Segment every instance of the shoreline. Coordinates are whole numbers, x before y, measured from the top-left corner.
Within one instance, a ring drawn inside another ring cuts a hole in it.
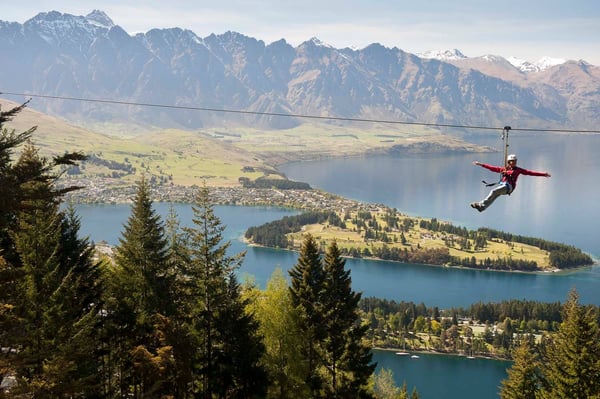
[[[389,207],[383,204],[369,203],[350,199],[331,193],[316,189],[303,190],[297,189],[286,190],[271,188],[245,188],[240,186],[224,187],[214,187],[208,186],[211,198],[215,205],[236,206],[264,206],[295,210],[299,212],[321,210],[337,211],[341,209],[350,210],[374,211]],[[75,191],[65,196],[65,203],[88,205],[92,204],[103,205],[130,204],[134,198],[136,186],[125,186],[118,189],[96,186],[96,189],[84,189]],[[188,187],[169,185],[157,185],[151,187],[151,194],[155,202],[170,203],[193,203],[195,194],[199,187],[195,186]],[[588,253],[594,264],[574,268],[528,271],[475,268],[437,264],[416,263],[414,265],[490,272],[519,273],[537,275],[561,275],[573,273],[600,265],[600,260]],[[344,256],[349,259],[360,259],[390,262],[401,264],[408,263],[372,257],[358,257]],[[248,245],[263,247],[262,245],[251,242],[242,236],[243,241]],[[68,184],[76,184],[79,182],[68,179]],[[293,251],[297,250],[286,248],[272,248]]]
[[[408,356],[414,354],[422,354],[438,356],[460,357],[464,357],[466,359],[479,359],[495,361],[504,362],[512,362],[512,359],[504,358],[499,356],[489,355],[484,356],[478,355],[471,355],[470,357],[464,354],[453,352],[443,352],[432,350],[407,349],[388,347],[376,347],[371,347],[371,350],[375,350],[389,352],[396,352],[394,353],[403,352],[407,355],[397,355],[400,356]]]
[[[600,262],[594,258],[594,263],[591,265],[568,269],[563,270],[559,269],[555,269],[547,271],[532,271],[510,270],[483,269],[475,268],[470,268],[462,266],[457,266],[441,265],[417,263],[402,262],[371,257],[365,257],[357,258],[355,257],[342,255],[341,257],[345,259],[354,259],[359,260],[361,259],[370,261],[387,262],[403,265],[403,264],[421,266],[427,267],[444,268],[459,270],[505,273],[514,273],[536,275],[565,275],[578,272],[595,267],[600,266]],[[240,240],[250,247],[265,248],[299,253],[297,250],[286,248],[276,248],[254,243],[242,236]]]

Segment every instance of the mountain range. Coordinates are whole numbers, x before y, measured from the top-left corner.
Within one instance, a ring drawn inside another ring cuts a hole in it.
[[[245,126],[270,129],[292,128],[308,121],[304,118],[279,116],[285,114],[324,117],[387,120],[421,123],[556,129],[596,129],[600,122],[600,68],[581,60],[546,59],[536,63],[498,56],[466,57],[458,50],[418,55],[374,43],[362,49],[334,48],[314,37],[295,47],[283,39],[269,44],[236,32],[217,33],[203,38],[184,28],[155,29],[131,36],[102,11],[95,10],[86,16],[76,16],[55,11],[40,13],[24,23],[0,21],[0,92],[44,95],[33,100],[30,107],[84,126],[135,124],[140,126],[186,128]],[[84,101],[98,98],[104,102]],[[337,120],[328,123],[352,123]],[[141,107],[133,103],[152,104]]]
[[[569,60],[562,58],[543,57],[537,61],[532,62],[514,57],[511,56],[505,59],[511,64],[523,73],[536,72],[540,72],[557,65],[563,64]],[[447,62],[458,61],[464,60],[468,58],[459,49],[451,49],[453,50],[430,51],[416,54],[421,58],[434,59]],[[480,58],[489,62],[494,62],[503,57],[498,57],[487,55]]]

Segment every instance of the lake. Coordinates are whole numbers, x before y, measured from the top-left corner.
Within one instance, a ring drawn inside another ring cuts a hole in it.
[[[469,207],[469,202],[484,195],[488,191],[479,181],[494,179],[494,174],[471,164],[472,159],[493,163],[502,157],[501,153],[465,154],[401,157],[381,156],[289,164],[280,169],[291,178],[307,182],[316,187],[357,200],[382,203],[409,214],[435,217],[471,228],[485,226],[510,232],[572,244],[600,258],[600,242],[597,223],[600,219],[600,187],[596,184],[600,179],[600,135],[521,135],[514,133],[511,137],[511,150],[520,156],[520,166],[536,170],[547,170],[553,175],[550,179],[525,176],[521,177],[516,191],[509,197],[500,197],[486,212],[480,213]],[[530,274],[451,269],[439,267],[357,259],[349,259],[346,264],[352,272],[353,288],[367,296],[409,301],[443,308],[469,305],[474,302],[500,301],[506,299],[527,299],[547,302],[564,301],[573,286],[578,290],[582,302],[600,305],[600,267],[596,266],[582,270],[557,274]],[[240,239],[248,227],[277,219],[296,212],[277,208],[216,206],[215,211],[227,227],[226,238],[232,241],[232,251],[248,251],[240,273],[253,275],[258,285],[264,287],[274,268],[290,269],[297,260],[297,254],[287,251],[246,246]],[[77,210],[82,219],[82,233],[97,241],[104,240],[116,245],[123,224],[129,215],[129,205],[80,205]],[[189,225],[192,215],[190,205],[174,204],[183,225]],[[502,146],[499,137],[489,136],[476,138],[482,144]],[[164,216],[168,213],[170,204],[156,204],[156,210]]]
[[[390,370],[394,373],[396,384],[401,387],[405,380],[409,393],[416,387],[422,399],[447,398],[490,398],[497,397],[501,381],[506,378],[506,369],[511,367],[511,362],[479,358],[469,359],[467,357],[417,353],[418,359],[406,355],[402,356],[396,355],[394,351],[374,350],[374,357],[378,363],[376,373],[382,368]]]
[[[348,259],[345,264],[350,268],[354,291],[362,292],[363,297],[371,296],[402,301],[411,301],[441,308],[464,306],[480,301],[487,302],[508,299],[530,299],[548,302],[564,301],[570,289],[576,286],[582,302],[600,304],[600,268],[596,267],[560,275],[495,272],[479,270],[455,269],[441,267],[359,259]],[[231,242],[231,253],[247,252],[240,273],[241,277],[251,275],[258,285],[264,288],[274,269],[278,267],[285,271],[291,269],[297,260],[297,254],[289,251],[247,246],[241,239],[248,226],[259,225],[297,212],[278,208],[255,207],[217,206],[214,211],[226,227],[225,239]],[[77,212],[82,220],[81,233],[96,242],[104,240],[113,245],[117,244],[124,224],[130,214],[130,206],[125,204],[115,205],[77,205]],[[183,226],[190,226],[192,218],[191,206],[184,204],[173,204]],[[155,203],[155,210],[164,217],[168,215],[171,204]]]
[[[501,153],[465,154],[402,157],[382,156],[290,164],[280,168],[290,178],[307,182],[314,186],[352,199],[386,204],[410,215],[433,217],[471,228],[485,226],[510,232],[572,244],[600,259],[600,241],[598,232],[600,188],[600,136],[538,135],[522,135],[514,132],[511,136],[511,151],[519,154],[519,166],[552,173],[551,179],[521,176],[517,190],[509,197],[499,198],[494,205],[483,213],[478,213],[469,207],[469,203],[484,196],[488,191],[479,181],[495,179],[492,173],[470,164],[474,160],[495,164],[500,163]],[[525,299],[552,302],[565,300],[570,289],[574,287],[579,291],[581,302],[600,305],[600,266],[562,274],[532,274],[479,271],[356,259],[347,259],[347,266],[351,271],[353,289],[367,296],[409,301],[444,308],[505,299]],[[495,397],[509,363],[459,357],[420,355],[420,359],[412,359],[376,350],[374,357],[379,366],[391,369],[399,386],[406,379],[410,388],[416,386],[423,399],[440,397],[468,399]],[[214,211],[226,227],[225,239],[231,241],[231,252],[248,251],[240,271],[241,277],[249,275],[263,288],[276,266],[288,271],[297,262],[297,254],[289,251],[249,247],[240,240],[247,227],[264,223],[296,212],[277,208],[216,206]],[[82,220],[82,233],[97,242],[103,240],[116,245],[130,210],[129,205],[78,205],[77,211]],[[183,226],[190,224],[192,214],[190,205],[174,204]],[[499,136],[475,137],[472,141],[503,148]],[[167,216],[170,204],[155,204],[158,213]]]
[[[434,217],[470,228],[489,227],[509,232],[572,244],[600,259],[600,235],[597,228],[600,217],[600,135],[527,134],[515,132],[510,135],[509,152],[519,155],[518,165],[524,168],[552,173],[552,178],[520,176],[517,188],[510,197],[501,197],[482,214],[469,207],[472,201],[482,199],[489,190],[480,181],[497,181],[498,175],[471,163],[475,160],[496,165],[502,164],[503,152],[493,153],[416,156],[384,156],[352,158],[289,164],[279,168],[291,179],[308,182],[312,186],[356,200],[386,204],[410,215]],[[499,135],[486,134],[466,137],[469,141],[503,150],[503,143]]]

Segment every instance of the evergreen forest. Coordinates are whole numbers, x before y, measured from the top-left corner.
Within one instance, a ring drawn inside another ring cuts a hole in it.
[[[307,239],[306,248],[291,276],[291,285],[284,277],[264,291],[239,284],[236,273],[245,253],[231,255],[222,234],[225,228],[213,211],[206,186],[199,189],[193,204],[193,227],[182,228],[174,211],[164,221],[154,210],[147,181],[139,181],[130,214],[112,257],[98,257],[91,242],[79,235],[80,222],[72,206],[62,204],[63,195],[80,187],[55,188],[60,175],[86,157],[80,153],[69,153],[49,159],[41,156],[31,140],[35,127],[21,133],[3,128],[0,138],[0,373],[2,384],[0,397],[21,398],[288,398],[307,397],[318,398],[374,398],[372,353],[363,338],[368,326],[361,324],[357,305],[361,295],[352,292],[350,277],[335,245],[322,260],[313,240]],[[25,105],[0,113],[1,124],[13,119]]]

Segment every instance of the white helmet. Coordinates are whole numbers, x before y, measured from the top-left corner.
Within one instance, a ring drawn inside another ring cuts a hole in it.
[[[517,161],[517,156],[514,154],[510,154],[509,156],[508,154],[507,161]]]

